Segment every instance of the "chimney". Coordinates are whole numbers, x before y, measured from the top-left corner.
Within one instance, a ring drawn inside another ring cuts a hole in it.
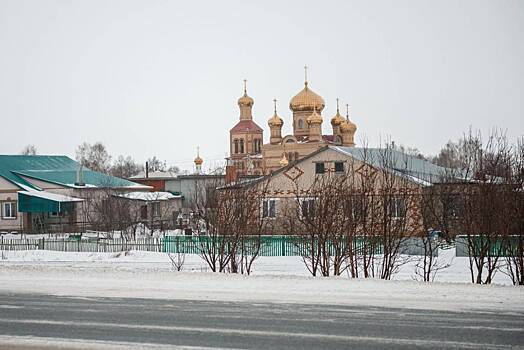
[[[77,170],[76,179],[75,185],[78,186],[85,186],[85,183],[83,179],[83,168],[82,164],[80,164]]]

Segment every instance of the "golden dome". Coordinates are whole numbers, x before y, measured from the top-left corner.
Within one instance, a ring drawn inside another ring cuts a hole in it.
[[[345,121],[344,117],[341,116],[339,112],[339,100],[337,97],[337,112],[335,116],[331,119],[331,122],[332,126],[339,126],[341,123]]]
[[[276,108],[276,104],[277,100],[275,98],[274,101],[274,114],[268,121],[268,125],[271,127],[275,126],[280,127],[283,125],[283,121],[277,114]]]
[[[203,161],[204,160],[200,157],[198,156],[194,159],[194,163],[197,165],[202,165]]]
[[[344,133],[348,132],[352,132],[354,133],[357,129],[356,125],[350,121],[348,120],[344,120],[340,125],[340,131]]]
[[[254,100],[250,97],[248,96],[246,92],[244,92],[244,95],[238,99],[238,105],[241,106],[253,106],[254,102]]]
[[[289,106],[292,111],[304,111],[313,110],[315,107],[321,112],[325,106],[324,100],[317,94],[310,89],[307,82],[305,82],[305,88],[301,91],[290,100]]]
[[[203,161],[204,160],[200,157],[199,152],[199,147],[197,147],[197,156],[194,160],[195,165],[202,165]]]
[[[268,125],[271,127],[275,126],[280,127],[283,125],[283,120],[276,114],[274,114],[268,121]]]
[[[313,113],[307,118],[307,122],[310,124],[321,124],[323,121],[322,117],[317,113],[316,108],[314,108]]]
[[[337,109],[337,113],[331,120],[331,124],[334,126],[341,125],[341,123],[345,122],[345,121],[344,117],[341,116],[338,110]]]
[[[254,101],[251,97],[247,95],[247,80],[245,79],[243,80],[244,84],[244,95],[238,99],[238,105],[241,106],[253,106],[254,102]]]

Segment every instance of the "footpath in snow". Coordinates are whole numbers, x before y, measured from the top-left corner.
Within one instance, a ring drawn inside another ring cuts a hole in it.
[[[4,252],[4,260],[0,260],[0,293],[20,292],[82,297],[109,297],[262,302],[349,305],[368,305],[380,307],[393,307],[457,311],[464,310],[485,310],[524,313],[524,289],[508,285],[476,285],[469,283],[467,267],[457,263],[437,278],[442,282],[426,283],[411,280],[413,266],[404,266],[394,281],[386,281],[370,279],[350,279],[346,277],[314,278],[309,276],[299,257],[261,257],[257,262],[253,276],[205,272],[204,265],[198,256],[188,255],[182,272],[173,271],[167,256],[161,253],[138,252],[120,253],[70,253],[43,251]],[[457,283],[457,278],[464,283]]]

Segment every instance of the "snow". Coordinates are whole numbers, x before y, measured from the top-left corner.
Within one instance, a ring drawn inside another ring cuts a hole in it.
[[[0,266],[0,292],[31,292],[65,296],[145,298],[263,302],[310,303],[377,306],[445,310],[465,310],[482,309],[524,312],[524,289],[508,285],[475,285],[468,282],[467,258],[455,258],[450,268],[441,272],[434,283],[413,281],[414,262],[404,265],[392,281],[373,279],[351,279],[346,276],[325,278],[310,276],[299,257],[261,257],[256,261],[253,274],[249,276],[234,274],[211,273],[198,255],[186,255],[183,272],[175,272],[167,255],[163,253],[132,251],[116,253],[79,253],[36,250],[32,251],[4,251]],[[500,274],[495,282],[506,283],[504,275]]]
[[[68,196],[59,194],[52,193],[44,191],[27,190],[25,191],[19,191],[18,193],[24,194],[29,196],[41,198],[50,200],[58,202],[78,202],[85,201],[82,199]]]
[[[135,200],[150,201],[160,201],[181,198],[180,194],[179,196],[175,195],[169,192],[131,192],[117,195],[119,197]]]

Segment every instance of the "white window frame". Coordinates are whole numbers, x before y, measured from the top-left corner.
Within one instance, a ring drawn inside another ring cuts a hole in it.
[[[155,201],[151,202],[151,213],[152,217],[160,217],[161,215],[161,202],[159,201]]]
[[[405,218],[407,214],[407,210],[405,198],[400,196],[393,196],[390,200],[390,209],[391,213],[390,214],[392,219],[399,220]],[[403,203],[400,206],[399,203]],[[403,215],[398,215],[401,214]]]
[[[262,219],[275,219],[277,215],[277,204],[279,200],[279,198],[263,198],[262,200],[261,198],[261,203],[260,212]],[[264,208],[266,204],[271,202],[275,203],[274,204],[273,212],[272,214],[274,215],[270,215],[271,213],[270,207],[268,204],[267,210],[267,214],[265,217],[264,212]]]
[[[303,214],[303,203],[306,202],[313,202],[313,208],[316,201],[316,198],[312,197],[302,197],[298,199],[300,200],[299,201],[300,217],[304,219],[305,218],[306,218]],[[311,204],[308,204],[308,208],[307,209],[309,213],[311,210]],[[314,215],[314,212],[313,213]]]
[[[13,220],[17,219],[18,208],[16,207],[18,202],[14,201],[5,201],[3,202],[2,203],[2,209],[1,207],[2,213],[2,219],[9,220]],[[6,215],[6,210],[8,204],[9,206],[9,216]],[[15,210],[12,209],[14,208]]]

